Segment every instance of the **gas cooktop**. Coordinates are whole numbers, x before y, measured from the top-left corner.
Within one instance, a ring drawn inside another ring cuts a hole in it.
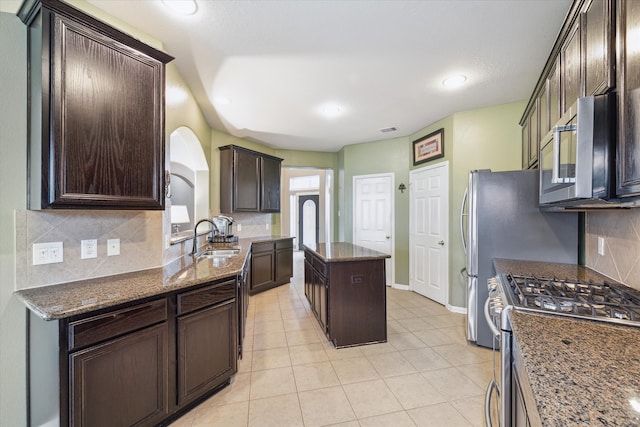
[[[510,299],[515,309],[523,309],[529,311],[553,313],[566,316],[591,319],[614,323],[621,323],[640,327],[640,293],[626,286],[604,282],[598,283],[566,280],[562,279],[507,274],[505,276],[510,292]]]

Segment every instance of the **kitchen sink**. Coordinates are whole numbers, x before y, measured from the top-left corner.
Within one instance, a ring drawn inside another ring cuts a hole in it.
[[[237,255],[240,251],[240,249],[234,248],[226,248],[224,249],[209,249],[201,252],[197,254],[197,258],[224,258],[231,257]]]

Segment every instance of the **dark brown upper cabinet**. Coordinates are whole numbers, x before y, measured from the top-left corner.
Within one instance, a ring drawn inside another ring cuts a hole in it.
[[[165,130],[164,106],[165,64],[174,58],[58,0],[26,1],[17,15],[29,26],[30,108],[30,196],[32,208],[63,208],[164,209]]]
[[[220,209],[223,213],[246,212],[268,212],[275,213],[280,212],[280,197],[281,165],[282,159],[233,145],[220,147]]]
[[[540,141],[553,128],[563,115],[580,97],[608,93],[615,88],[614,6],[612,0],[574,0],[571,5],[560,31],[520,122],[522,129],[523,168],[537,168],[538,153]]]
[[[583,8],[581,16],[582,48],[582,55],[584,64],[583,71],[583,79],[585,87],[585,96],[597,95],[606,93],[615,87],[615,57],[613,13],[613,5],[611,0],[587,0]]]
[[[263,156],[260,158],[261,172],[261,180],[262,184],[261,189],[260,210],[263,212],[280,212],[280,194],[281,172],[281,159]]]
[[[581,55],[580,20],[577,19],[574,27],[573,27],[561,49],[561,76],[562,116],[583,94],[581,76]]]
[[[640,92],[640,52],[635,38],[640,30],[640,1],[624,1],[620,0],[617,4],[617,37],[618,49],[617,53],[618,115],[617,166],[617,195],[621,197],[640,196],[640,113],[637,106],[638,93]]]

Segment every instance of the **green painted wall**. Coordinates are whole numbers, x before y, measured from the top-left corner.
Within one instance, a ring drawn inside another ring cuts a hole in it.
[[[338,157],[337,153],[329,152],[306,151],[294,150],[277,150],[275,155],[278,157],[283,158],[283,167],[311,167],[321,169],[331,169],[336,170]]]
[[[341,151],[344,161],[343,173],[344,201],[341,211],[340,219],[344,232],[344,241],[353,242],[353,176],[386,173],[394,173],[394,183],[395,189],[402,182],[408,185],[409,171],[410,137],[398,138],[345,146]],[[395,229],[395,252],[392,256],[395,261],[395,283],[408,284],[408,220],[409,196],[408,192],[401,193],[396,190],[394,203]]]
[[[476,110],[456,113],[452,116],[453,123],[452,148],[453,156],[450,185],[450,290],[449,301],[452,306],[466,307],[466,282],[460,277],[459,272],[466,264],[459,228],[459,216],[460,206],[464,191],[468,185],[468,172],[475,169],[508,170],[517,170],[521,168],[521,130],[519,122],[527,102],[523,101]]]
[[[449,304],[456,307],[466,307],[466,283],[459,276],[460,270],[466,265],[459,228],[459,214],[461,198],[467,185],[469,171],[473,169],[513,170],[520,168],[521,144],[521,131],[518,122],[525,105],[523,101],[488,108],[456,113],[430,125],[407,137],[345,146],[338,154],[338,170],[343,176],[342,184],[345,198],[341,201],[340,229],[344,234],[343,240],[352,241],[353,232],[352,221],[353,176],[390,172],[394,173],[396,187],[402,182],[409,184],[409,171],[432,165],[449,160],[449,254],[450,258],[449,279],[450,290]],[[409,193],[395,192],[395,253],[396,283],[409,285]],[[433,161],[413,166],[412,142],[440,128],[444,128],[444,157]]]
[[[14,14],[0,13],[0,55],[4,62],[0,68],[0,152],[0,231],[0,312],[0,426],[26,426],[26,325],[25,306],[13,296],[15,285],[15,234],[14,211],[26,209],[27,166],[27,104],[26,27]]]

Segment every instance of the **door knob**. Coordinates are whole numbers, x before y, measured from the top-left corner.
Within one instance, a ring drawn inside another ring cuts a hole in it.
[[[442,240],[438,242],[438,245],[443,246],[444,246],[445,242]]]
[[[386,239],[390,239],[390,236],[386,236]]]

